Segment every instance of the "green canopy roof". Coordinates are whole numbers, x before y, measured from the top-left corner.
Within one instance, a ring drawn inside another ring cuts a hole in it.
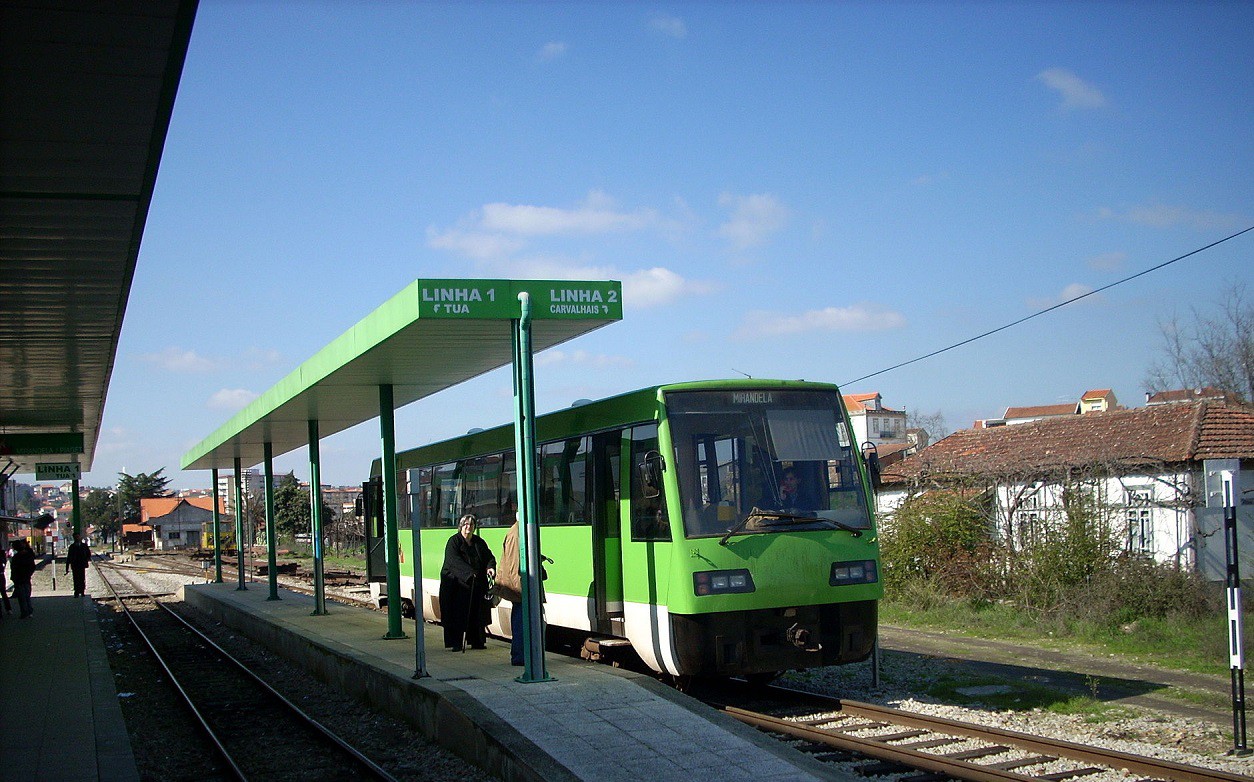
[[[264,460],[264,442],[270,442],[276,456],[308,445],[308,420],[318,420],[320,436],[327,436],[379,416],[379,385],[392,385],[397,408],[512,362],[511,321],[520,317],[519,294],[528,293],[531,300],[533,353],[544,350],[622,318],[621,282],[604,281],[417,280],[297,368],[182,457],[182,469],[233,468],[236,457],[249,467]]]

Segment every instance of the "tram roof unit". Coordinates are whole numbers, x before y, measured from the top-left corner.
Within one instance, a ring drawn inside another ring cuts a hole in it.
[[[621,283],[616,281],[573,281],[422,279],[415,281],[326,346],[183,456],[182,469],[233,468],[235,458],[250,466],[264,460],[264,443],[271,442],[274,457],[308,445],[308,421],[317,419],[321,438],[379,416],[379,385],[391,385],[397,408],[512,362],[512,321],[520,317],[519,294],[527,292],[531,299],[533,354],[622,319]]]
[[[197,7],[196,0],[152,0],[141,3],[100,3],[95,0],[31,0],[0,5],[0,91],[5,97],[0,126],[0,233],[6,238],[0,252],[0,467],[6,474],[35,472],[35,463],[79,461],[83,470],[91,469],[123,318]]]

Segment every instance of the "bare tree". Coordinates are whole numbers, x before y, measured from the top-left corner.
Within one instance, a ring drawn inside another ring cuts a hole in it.
[[[929,442],[936,442],[950,433],[944,414],[940,409],[930,414],[919,411],[907,411],[906,429],[922,429],[927,433]]]
[[[1167,319],[1158,321],[1163,343],[1163,359],[1150,367],[1145,382],[1149,390],[1155,391],[1210,386],[1235,394],[1246,401],[1254,401],[1254,303],[1247,298],[1245,283],[1232,283],[1224,300],[1210,312],[1191,308],[1191,322],[1182,322],[1174,313]]]

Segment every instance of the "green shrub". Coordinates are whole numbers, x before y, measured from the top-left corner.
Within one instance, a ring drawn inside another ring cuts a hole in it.
[[[929,583],[929,589],[967,598],[984,596],[991,573],[992,547],[988,526],[979,507],[957,494],[946,492],[931,492],[908,499],[894,514],[881,533],[881,554],[886,591],[904,590],[921,581]]]

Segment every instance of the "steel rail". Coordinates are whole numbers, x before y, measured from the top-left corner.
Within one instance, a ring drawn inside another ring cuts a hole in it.
[[[311,727],[359,763],[375,777],[386,782],[400,782],[398,780],[283,695],[191,623],[168,606],[154,599],[155,604],[216,652],[224,662],[228,662]],[[166,662],[126,607],[122,597],[101,573],[102,580],[115,596],[130,620],[197,719],[232,769],[241,780],[247,779],[228,751],[201,714]],[[139,588],[125,573],[118,573],[133,586]],[[132,597],[151,597],[146,594]]]
[[[1080,744],[1064,740],[1031,735],[1000,728],[975,725],[944,718],[917,714],[878,705],[849,701],[841,701],[841,712],[851,715],[885,720],[912,727],[920,727],[943,733],[983,739],[997,739],[1012,743],[1017,747],[1084,762],[1093,762],[1130,771],[1183,782],[1251,782],[1251,777],[1213,769],[1205,769],[1165,760],[1146,757],[1101,747]]]
[[[728,705],[716,706],[731,716],[755,727],[859,753],[874,758],[973,782],[999,782],[1003,780],[1037,780],[1041,778],[1010,771],[1007,764],[981,765],[964,761],[957,752],[951,757],[887,743],[906,735],[859,737],[850,733],[861,728],[889,725],[920,729],[943,735],[976,739],[997,744],[1007,744],[1014,749],[1042,754],[1039,763],[1060,759],[1126,770],[1159,779],[1180,782],[1251,782],[1252,777],[1130,754],[1125,752],[925,715],[877,705],[845,700],[777,686],[768,689],[774,694],[793,699],[803,699],[816,708],[840,713],[836,716],[796,721],[775,717]],[[849,717],[869,720],[871,724],[824,729],[816,726]]]
[[[212,727],[208,723],[158,650],[127,607],[124,598],[104,574],[104,568],[97,566],[98,574],[105,585],[113,594],[117,603],[165,673],[199,725],[212,742],[221,758],[225,761],[235,776],[242,782],[248,782],[248,777],[235,761]],[[133,587],[139,587],[120,571],[114,570]],[[147,597],[147,595],[127,595],[126,597]],[[155,597],[150,597],[153,601],[157,602]]]
[[[911,768],[934,772],[953,778],[975,782],[1040,782],[1035,777],[973,764],[907,748],[894,746],[872,739],[853,736],[726,705],[722,710],[729,715],[751,726],[867,755],[879,759],[898,763]]]

